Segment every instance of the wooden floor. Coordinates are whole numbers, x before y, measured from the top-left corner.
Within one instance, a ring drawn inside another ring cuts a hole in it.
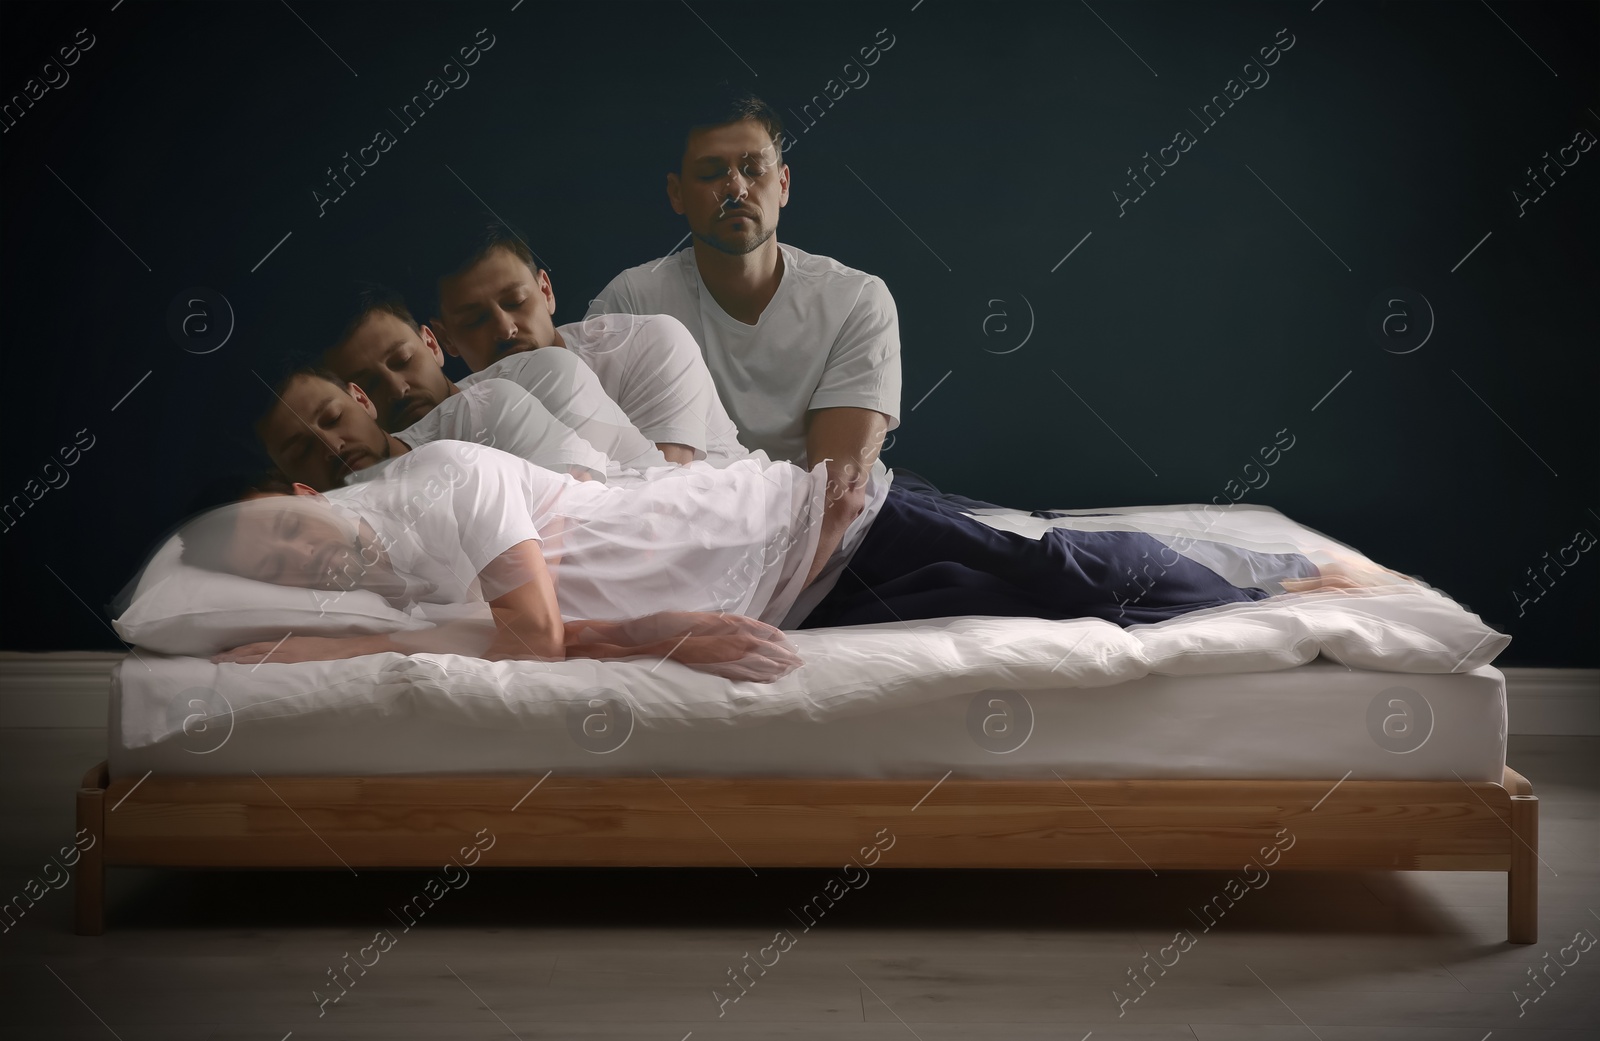
[[[1571,945],[1580,930],[1600,939],[1600,738],[1512,737],[1510,760],[1541,796],[1541,944],[1525,947],[1505,944],[1505,876],[1486,873],[1274,874],[1207,932],[1192,912],[1221,892],[1228,873],[892,871],[893,849],[822,917],[797,917],[838,871],[450,871],[455,886],[420,920],[402,911],[438,872],[110,872],[108,934],[82,938],[71,933],[71,885],[52,891],[0,939],[0,1037],[188,1041],[572,1039],[578,1041],[981,1039],[1256,1041],[1315,1037],[1327,1041],[1527,1041],[1600,1037],[1600,946]],[[103,730],[0,730],[0,903],[9,902],[31,878],[60,881],[48,858],[73,840],[73,791],[84,769],[104,756]]]

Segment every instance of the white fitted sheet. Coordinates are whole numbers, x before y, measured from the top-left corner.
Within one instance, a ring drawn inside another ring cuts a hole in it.
[[[585,748],[581,730],[581,718],[557,714],[507,727],[458,724],[426,714],[385,712],[363,716],[272,714],[223,728],[174,735],[130,748],[121,731],[123,687],[168,684],[168,698],[180,699],[171,662],[116,671],[111,698],[110,776],[115,779],[146,774],[354,775],[516,772],[600,775],[929,777],[956,776],[1114,778],[1438,779],[1501,780],[1507,731],[1504,676],[1488,664],[1455,674],[1369,672],[1318,659],[1296,667],[1261,672],[1174,676],[1152,674],[1106,686],[1029,689],[1012,700],[1009,720],[1020,728],[1029,712],[1033,721],[1026,740],[1009,752],[990,751],[971,735],[972,720],[991,714],[993,692],[964,693],[821,720],[781,716],[731,728],[714,721],[664,728],[634,725],[622,743],[606,753]],[[1425,740],[1411,752],[1388,751],[1372,735],[1374,710],[1380,725],[1395,687],[1415,692],[1432,716]]]

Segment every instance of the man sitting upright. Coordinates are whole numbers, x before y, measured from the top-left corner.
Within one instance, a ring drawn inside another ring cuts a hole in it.
[[[894,301],[883,280],[824,256],[811,254],[776,240],[779,212],[789,201],[790,171],[781,156],[782,121],[773,109],[754,95],[719,89],[693,114],[673,171],[666,174],[667,197],[674,211],[685,217],[693,242],[680,252],[621,272],[592,301],[589,314],[670,314],[690,329],[746,447],[805,466],[827,461],[830,483],[822,536],[825,546],[836,547],[853,518],[880,508],[890,480],[877,458],[887,432],[899,425],[901,382],[899,323]]]

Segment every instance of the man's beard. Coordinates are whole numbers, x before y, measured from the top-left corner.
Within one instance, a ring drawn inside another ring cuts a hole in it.
[[[389,409],[389,424],[387,429],[389,432],[406,429],[417,422],[426,415],[428,410],[422,412],[414,418],[408,418],[408,412],[417,399],[413,398],[399,400]]]
[[[732,242],[710,235],[694,234],[696,239],[723,253],[736,256],[745,255],[759,248],[775,235],[775,228],[768,227],[759,235],[749,240],[737,242]]]

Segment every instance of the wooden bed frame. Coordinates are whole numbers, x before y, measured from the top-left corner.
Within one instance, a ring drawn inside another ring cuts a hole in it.
[[[1501,783],[1449,781],[959,779],[612,777],[513,775],[147,777],[110,782],[104,761],[88,771],[77,794],[77,824],[95,839],[76,867],[75,924],[80,935],[103,932],[105,869],[122,866],[189,868],[440,868],[455,860],[472,866],[839,867],[894,842],[880,863],[890,867],[1239,870],[1254,861],[1278,870],[1476,870],[1508,873],[1508,941],[1525,945],[1537,941],[1538,802],[1527,779],[1506,767]]]

